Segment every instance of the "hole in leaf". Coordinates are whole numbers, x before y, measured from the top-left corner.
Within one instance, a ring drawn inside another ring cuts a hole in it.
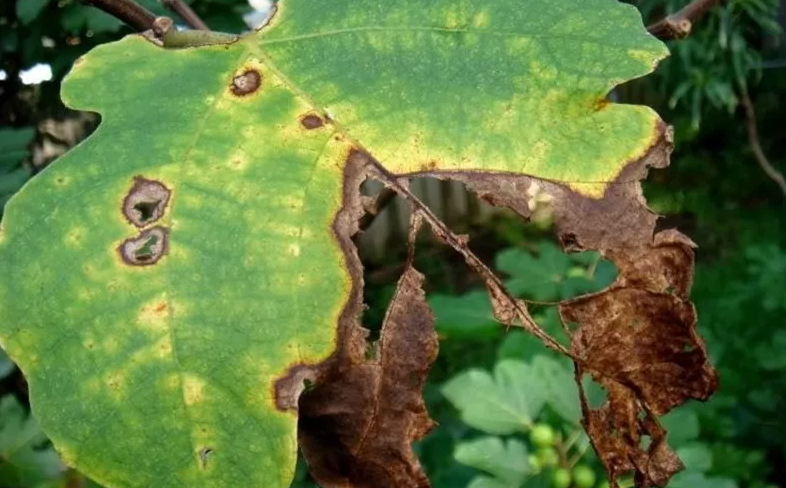
[[[119,246],[118,250],[123,261],[128,264],[138,266],[151,265],[156,263],[168,250],[168,229],[158,226],[144,231],[134,238],[127,239]]]
[[[171,192],[165,185],[158,181],[152,180],[138,176],[134,179],[134,183],[123,201],[122,210],[126,218],[134,225],[138,227],[143,227],[156,221],[162,217],[165,211]]]
[[[159,240],[157,236],[151,235],[144,244],[135,251],[134,252],[136,260],[143,261],[153,258],[153,249],[155,245]]]
[[[144,223],[151,219],[154,214],[156,209],[161,202],[159,201],[143,201],[145,202],[140,202],[134,205],[134,209],[138,212],[139,216],[139,220]]]
[[[199,450],[199,457],[200,466],[203,470],[206,468],[209,456],[215,451],[209,447],[205,447]]]

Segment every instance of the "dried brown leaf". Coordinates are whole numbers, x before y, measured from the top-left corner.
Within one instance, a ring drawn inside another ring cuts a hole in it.
[[[613,482],[619,474],[634,471],[637,486],[666,486],[671,475],[683,468],[676,455],[667,445],[664,431],[656,418],[690,399],[707,400],[717,387],[717,375],[709,362],[705,347],[696,331],[696,313],[688,298],[693,266],[692,243],[675,230],[656,234],[653,245],[630,249],[616,249],[606,253],[619,266],[620,274],[609,288],[599,293],[562,302],[559,309],[563,322],[579,324],[571,338],[571,351],[577,360],[577,379],[588,373],[608,391],[608,400],[598,409],[591,408],[582,397],[584,425]],[[649,437],[649,446],[643,443],[644,436]]]
[[[660,122],[652,145],[643,157],[628,163],[615,180],[607,185],[602,198],[590,198],[559,182],[539,180],[527,176],[473,172],[428,173],[433,176],[461,181],[491,203],[507,206],[526,218],[530,213],[527,191],[535,183],[551,195],[559,240],[566,251],[599,250],[616,264],[620,272],[614,284],[602,292],[564,302],[559,306],[563,322],[579,324],[572,334],[570,354],[577,366],[577,381],[588,373],[608,391],[608,400],[599,408],[591,408],[582,394],[583,423],[615,486],[619,474],[634,472],[637,486],[665,486],[671,476],[682,468],[682,464],[666,442],[666,433],[656,418],[690,399],[706,400],[717,387],[716,373],[709,363],[704,345],[696,332],[696,313],[688,298],[693,272],[693,242],[675,230],[653,233],[658,216],[647,207],[639,181],[646,176],[649,167],[668,167],[673,140],[671,128]],[[486,282],[497,319],[508,325],[516,319],[548,345],[551,339],[535,325],[527,326],[526,306],[510,295],[496,278],[487,274],[464,243],[452,238],[440,223],[427,218],[435,233],[464,256],[471,268],[478,272]]]
[[[423,276],[410,266],[400,279],[386,315],[377,347],[372,359],[366,359],[365,341],[342,341],[340,347],[345,348],[340,361],[333,362],[316,388],[302,395],[299,408],[299,443],[315,479],[325,488],[424,488],[430,485],[411,449],[411,442],[427,434],[435,425],[428,415],[421,393],[429,369],[437,354],[438,340],[433,327],[433,317],[426,303],[422,288]]]

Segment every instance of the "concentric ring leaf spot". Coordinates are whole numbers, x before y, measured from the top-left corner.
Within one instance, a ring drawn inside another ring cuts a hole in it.
[[[107,487],[288,487],[296,458],[296,412],[277,408],[275,382],[295,365],[320,363],[335,349],[337,322],[352,293],[349,251],[333,225],[344,203],[344,165],[353,148],[365,150],[392,172],[447,171],[519,173],[561,182],[590,196],[599,196],[627,163],[640,157],[654,141],[659,119],[649,108],[605,104],[605,94],[617,83],[648,73],[666,52],[662,44],[647,35],[634,8],[609,0],[435,1],[418,6],[402,1],[283,0],[271,26],[231,44],[174,50],[160,49],[138,35],[98,47],[78,61],[63,86],[63,99],[74,108],[98,112],[103,120],[94,134],[26,185],[8,204],[0,233],[0,275],[14,277],[0,283],[0,342],[27,375],[33,411],[65,460]]]

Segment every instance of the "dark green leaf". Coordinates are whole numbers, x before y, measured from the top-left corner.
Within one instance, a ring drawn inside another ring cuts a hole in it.
[[[483,291],[473,291],[461,296],[437,295],[430,297],[429,304],[435,316],[435,327],[441,338],[466,338],[493,337],[498,335],[501,325],[495,320],[487,293]]]
[[[25,24],[29,23],[35,19],[41,12],[48,2],[48,0],[18,0],[16,4],[16,13],[19,20]]]

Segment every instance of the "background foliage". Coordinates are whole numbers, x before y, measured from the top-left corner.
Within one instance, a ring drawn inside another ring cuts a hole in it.
[[[671,440],[689,468],[674,479],[671,488],[761,488],[786,485],[786,425],[779,416],[786,406],[786,323],[786,234],[782,232],[785,197],[755,163],[740,97],[747,92],[755,104],[761,145],[775,167],[786,169],[782,148],[786,146],[786,116],[782,109],[786,87],[786,55],[777,42],[781,28],[776,0],[728,0],[702,21],[687,40],[671,42],[672,55],[651,77],[624,85],[613,94],[623,101],[651,104],[676,128],[677,144],[670,168],[652,173],[645,188],[650,205],[666,216],[662,226],[678,226],[699,244],[693,297],[699,312],[699,326],[721,375],[721,389],[709,403],[689,405],[667,419]],[[442,342],[440,354],[425,392],[431,414],[441,426],[415,447],[436,488],[603,487],[603,475],[577,424],[577,404],[568,366],[520,331],[507,331],[494,322],[485,294],[457,257],[434,242],[424,240],[416,265],[429,276],[430,296]],[[69,112],[58,102],[59,82],[75,58],[95,46],[131,32],[109,16],[71,0],[4,0],[0,6],[0,119],[0,205],[30,177],[96,125],[89,116]],[[565,256],[552,244],[548,218],[525,226],[503,213],[479,223],[464,223],[472,248],[492,262],[514,292],[527,299],[547,302],[598,289],[614,279],[614,266],[593,254]],[[0,487],[86,486],[92,483],[63,466],[28,411],[24,379],[4,356],[0,358]],[[382,260],[367,261],[367,326],[377,329],[397,276],[402,249],[391,249]],[[252,9],[242,0],[193,0],[192,5],[212,29],[236,32],[246,29],[241,16]],[[635,2],[646,19],[653,20],[684,5],[682,0],[643,0]],[[52,80],[35,85],[23,84],[21,73],[41,62],[52,67]],[[549,331],[562,338],[553,306],[536,304],[532,309]],[[302,465],[293,486],[313,487]],[[147,7],[163,14],[156,0],[142,0]]]

